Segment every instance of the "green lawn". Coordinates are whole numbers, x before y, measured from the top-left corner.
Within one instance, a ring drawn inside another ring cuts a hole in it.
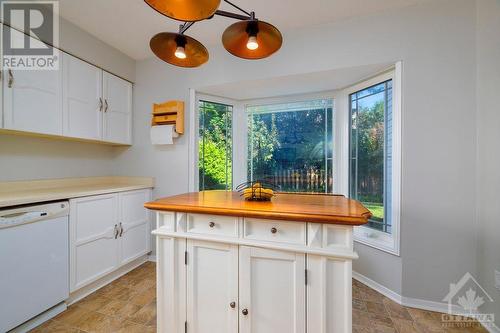
[[[363,203],[364,206],[369,210],[370,210],[373,215],[373,218],[379,219],[383,219],[384,217],[384,211],[383,204],[379,203]]]

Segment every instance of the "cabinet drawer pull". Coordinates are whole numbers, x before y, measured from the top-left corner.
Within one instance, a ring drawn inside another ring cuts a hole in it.
[[[230,303],[230,307],[234,309],[236,305],[236,304],[234,301]]]
[[[122,237],[123,231],[123,227],[121,221],[119,224],[120,231],[119,236]]]
[[[103,101],[101,97],[99,97],[99,111],[102,112],[103,106]]]
[[[118,225],[116,223],[114,226],[114,238],[117,239],[119,233],[118,229]]]
[[[215,224],[214,222],[210,222],[209,225],[210,228],[214,228]]]
[[[246,316],[247,314],[248,316],[248,308],[247,310],[246,308],[242,310],[242,314]]]
[[[108,108],[108,104],[107,99],[104,99],[105,106],[104,111],[105,112],[107,112]]]
[[[271,229],[271,233],[274,234],[278,233],[277,232],[277,228],[273,227]]]

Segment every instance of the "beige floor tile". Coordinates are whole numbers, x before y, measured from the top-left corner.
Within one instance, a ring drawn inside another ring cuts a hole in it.
[[[103,314],[94,311],[90,311],[83,316],[73,325],[77,328],[86,332],[104,332],[109,317]]]
[[[156,297],[156,290],[155,288],[151,288],[137,293],[133,296],[130,298],[129,302],[141,306],[143,306],[147,304],[152,302]]]
[[[360,292],[361,296],[363,300],[368,301],[379,303],[383,303],[383,301],[385,298],[386,297],[374,290],[368,289],[361,289]]]
[[[131,316],[130,319],[132,321],[139,324],[145,324],[149,322],[153,319],[156,318],[156,303],[157,302],[153,301],[142,308]]]
[[[352,313],[352,319],[353,325],[361,326],[366,327],[370,327],[371,325],[371,319],[369,313],[367,312],[357,310],[353,310]]]
[[[424,333],[416,327],[414,322],[410,320],[406,320],[398,318],[392,318],[395,327],[398,333]]]
[[[74,304],[83,308],[91,311],[95,311],[103,307],[110,302],[111,302],[111,299],[107,298],[95,293],[92,294]]]
[[[430,320],[434,320],[441,321],[442,315],[442,313],[412,308],[406,307],[407,310],[415,321],[423,319]]]
[[[367,311],[367,308],[366,303],[364,300],[358,299],[353,298],[352,305],[353,309],[363,311]]]
[[[412,321],[413,319],[412,317],[406,308],[395,302],[387,298],[383,300],[384,305],[391,318],[398,318]]]
[[[111,300],[110,302],[98,310],[97,312],[110,316],[115,316],[122,317],[126,318],[131,316],[137,312],[141,307],[126,301],[115,300]]]
[[[386,308],[383,303],[379,303],[371,301],[366,301],[365,303],[368,312],[381,315],[388,316],[388,311],[387,313]]]
[[[77,327],[77,325],[80,321],[82,317],[83,317],[89,313],[89,310],[83,308],[78,306],[79,305],[72,305],[65,311],[55,317],[54,320],[60,323],[62,323],[68,325],[72,327]]]

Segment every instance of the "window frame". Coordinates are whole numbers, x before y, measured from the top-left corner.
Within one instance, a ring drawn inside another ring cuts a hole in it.
[[[188,188],[189,192],[194,192],[199,191],[199,170],[198,166],[199,160],[199,147],[198,143],[199,137],[199,102],[202,101],[210,102],[232,106],[232,116],[233,120],[231,136],[232,134],[232,161],[233,165],[232,176],[232,187],[234,190],[236,180],[234,172],[234,163],[239,162],[239,160],[234,159],[239,157],[235,152],[236,144],[241,144],[240,140],[236,140],[235,135],[236,131],[235,126],[235,119],[236,113],[240,114],[241,104],[234,100],[206,94],[198,93],[192,88],[189,92],[190,96],[189,116],[190,120],[189,123],[190,127],[189,136],[189,143],[188,147],[189,155],[189,165],[194,167],[189,167],[188,182]]]
[[[350,124],[349,117],[350,113],[349,106],[349,97],[351,94],[370,87],[388,80],[392,80],[392,174],[391,198],[392,208],[388,214],[391,214],[392,232],[391,234],[365,226],[359,226],[354,228],[354,240],[358,242],[398,256],[400,255],[400,218],[401,174],[401,82],[402,62],[397,62],[395,66],[388,71],[351,86],[341,91],[336,97],[340,104],[337,110],[337,116],[341,119],[341,123],[337,125],[336,129],[341,132],[342,138],[338,145],[339,149],[335,154],[339,160],[337,165],[339,177],[337,182],[340,186],[339,193],[349,196],[349,162]]]

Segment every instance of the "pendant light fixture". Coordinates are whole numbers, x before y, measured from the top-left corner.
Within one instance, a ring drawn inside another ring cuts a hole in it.
[[[268,57],[280,49],[282,44],[282,36],[279,30],[271,24],[257,19],[254,12],[248,12],[227,0],[222,0],[244,14],[239,14],[217,9],[220,4],[220,0],[143,0],[150,6],[162,14],[174,19],[185,21],[179,28],[179,33],[162,32],[154,36],[150,42],[150,47],[157,57],[173,65],[183,67],[197,67],[205,63],[209,57],[207,49],[197,40],[184,34],[197,20],[210,19],[215,15],[222,16],[235,19],[239,21],[229,26],[222,35],[222,42],[226,50],[233,55],[245,59],[260,59]]]
[[[150,44],[151,49],[156,56],[166,62],[179,67],[197,67],[208,61],[209,55],[207,50],[200,42],[193,38],[180,33],[161,32],[157,34],[151,39]]]
[[[181,21],[188,21],[190,22],[203,20],[213,16],[220,5],[220,0],[144,0],[148,5],[160,13],[170,18]]]

